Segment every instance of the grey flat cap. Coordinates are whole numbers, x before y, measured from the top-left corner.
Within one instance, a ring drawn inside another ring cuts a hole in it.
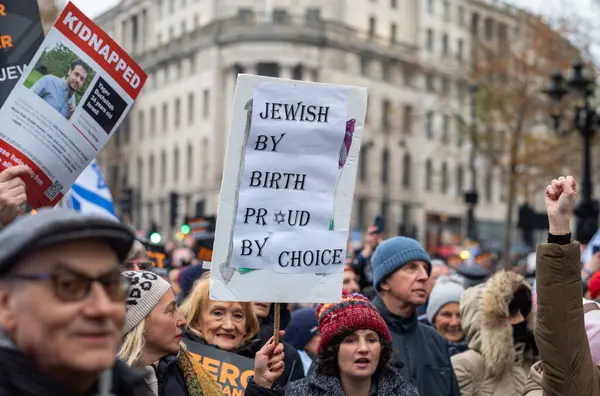
[[[72,210],[45,208],[40,210],[35,214],[29,214],[18,218],[12,223],[0,231],[0,277],[5,276],[22,258],[43,248],[62,243],[75,241],[83,239],[100,239],[106,241],[114,250],[121,262],[126,258],[135,238],[133,231],[127,226],[108,218],[81,214]]]

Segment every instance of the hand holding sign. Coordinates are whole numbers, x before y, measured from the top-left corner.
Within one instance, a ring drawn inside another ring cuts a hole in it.
[[[259,386],[266,388],[270,388],[284,372],[284,345],[281,343],[276,344],[273,336],[256,354],[254,364],[254,369],[255,373],[254,380]],[[286,333],[280,330],[279,334],[281,338]]]
[[[27,166],[16,166],[6,169],[0,173],[0,225],[5,226],[11,223],[21,211],[27,199],[25,184],[21,177],[29,176],[30,170]]]

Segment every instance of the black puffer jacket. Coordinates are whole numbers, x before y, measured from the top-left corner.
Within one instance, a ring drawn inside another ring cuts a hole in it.
[[[111,389],[100,390],[97,385],[85,395],[77,394],[63,386],[47,375],[42,373],[31,360],[15,349],[0,347],[0,396],[119,396],[153,396],[144,380],[144,372],[132,369],[118,360],[112,372],[112,384]]]
[[[251,378],[245,392],[245,396],[343,396],[345,395],[338,377],[326,376],[318,373],[314,373],[305,378],[288,384],[284,389],[275,385],[274,389],[261,388]],[[398,372],[390,368],[384,372],[377,380],[373,382],[369,396],[418,396],[417,389],[403,378]]]

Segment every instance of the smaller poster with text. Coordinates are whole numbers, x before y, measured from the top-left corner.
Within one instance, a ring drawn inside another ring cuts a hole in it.
[[[70,188],[80,174],[97,155],[118,128],[140,92],[147,78],[146,74],[121,47],[71,3],[69,2],[39,48],[17,84],[0,109],[0,124],[5,126],[0,132],[0,170],[17,165],[27,165],[30,169],[30,177],[25,180],[29,205],[34,208],[56,205]]]

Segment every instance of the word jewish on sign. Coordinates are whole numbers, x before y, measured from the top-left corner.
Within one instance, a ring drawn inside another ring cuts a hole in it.
[[[341,151],[345,152],[344,139],[346,131],[347,105],[347,87],[293,85],[273,82],[258,83],[254,88],[251,121],[243,158],[243,169],[239,190],[236,221],[234,228],[231,267],[236,268],[267,269],[282,273],[326,273],[337,272],[344,262],[347,234],[347,230],[329,230],[334,210],[335,191],[341,174],[339,164]]]
[[[0,105],[1,107],[28,65],[44,39],[44,34],[37,0],[0,0]]]

